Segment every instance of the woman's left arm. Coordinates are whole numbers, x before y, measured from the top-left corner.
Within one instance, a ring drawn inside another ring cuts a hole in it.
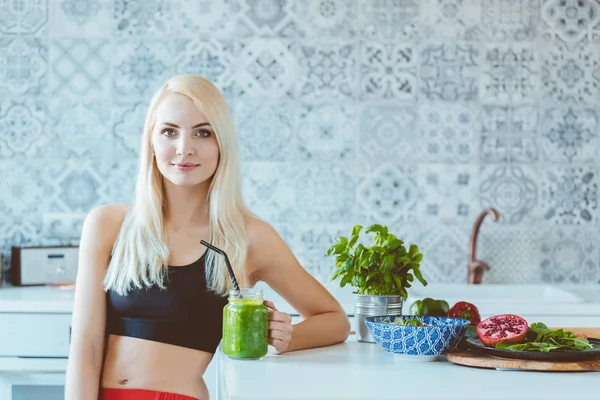
[[[350,323],[341,305],[318,281],[301,266],[285,242],[269,224],[260,220],[252,220],[248,227],[250,241],[248,255],[248,265],[253,281],[264,281],[288,302],[302,317],[304,321],[292,326],[289,315],[278,311],[273,303],[266,301],[266,305],[271,309],[269,319],[269,341],[279,353],[303,349],[326,346],[345,341],[350,333]]]

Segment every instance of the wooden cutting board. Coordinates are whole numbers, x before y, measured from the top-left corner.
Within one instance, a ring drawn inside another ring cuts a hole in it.
[[[494,357],[469,351],[448,353],[447,357],[448,361],[460,365],[483,368],[496,369],[511,369],[537,371],[600,371],[600,359],[591,361],[579,362],[564,362],[542,361],[513,359]],[[593,338],[600,338],[600,328],[562,328],[577,334],[584,333]]]

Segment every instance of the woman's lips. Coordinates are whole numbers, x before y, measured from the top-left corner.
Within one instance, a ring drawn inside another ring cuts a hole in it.
[[[198,164],[186,163],[180,163],[176,164],[172,164],[174,167],[183,172],[191,171],[199,166]]]

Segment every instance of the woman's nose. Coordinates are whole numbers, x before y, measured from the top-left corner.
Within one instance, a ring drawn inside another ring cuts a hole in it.
[[[191,155],[193,152],[193,148],[191,145],[190,140],[185,138],[182,138],[178,141],[176,151],[178,155],[184,156]]]

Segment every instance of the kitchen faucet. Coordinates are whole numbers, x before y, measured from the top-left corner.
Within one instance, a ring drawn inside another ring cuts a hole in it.
[[[499,214],[497,210],[493,208],[487,208],[479,214],[474,224],[470,239],[467,281],[468,284],[481,284],[483,273],[491,268],[484,262],[476,259],[476,252],[477,240],[480,227],[483,221],[487,215],[491,215],[496,222],[499,218]]]

